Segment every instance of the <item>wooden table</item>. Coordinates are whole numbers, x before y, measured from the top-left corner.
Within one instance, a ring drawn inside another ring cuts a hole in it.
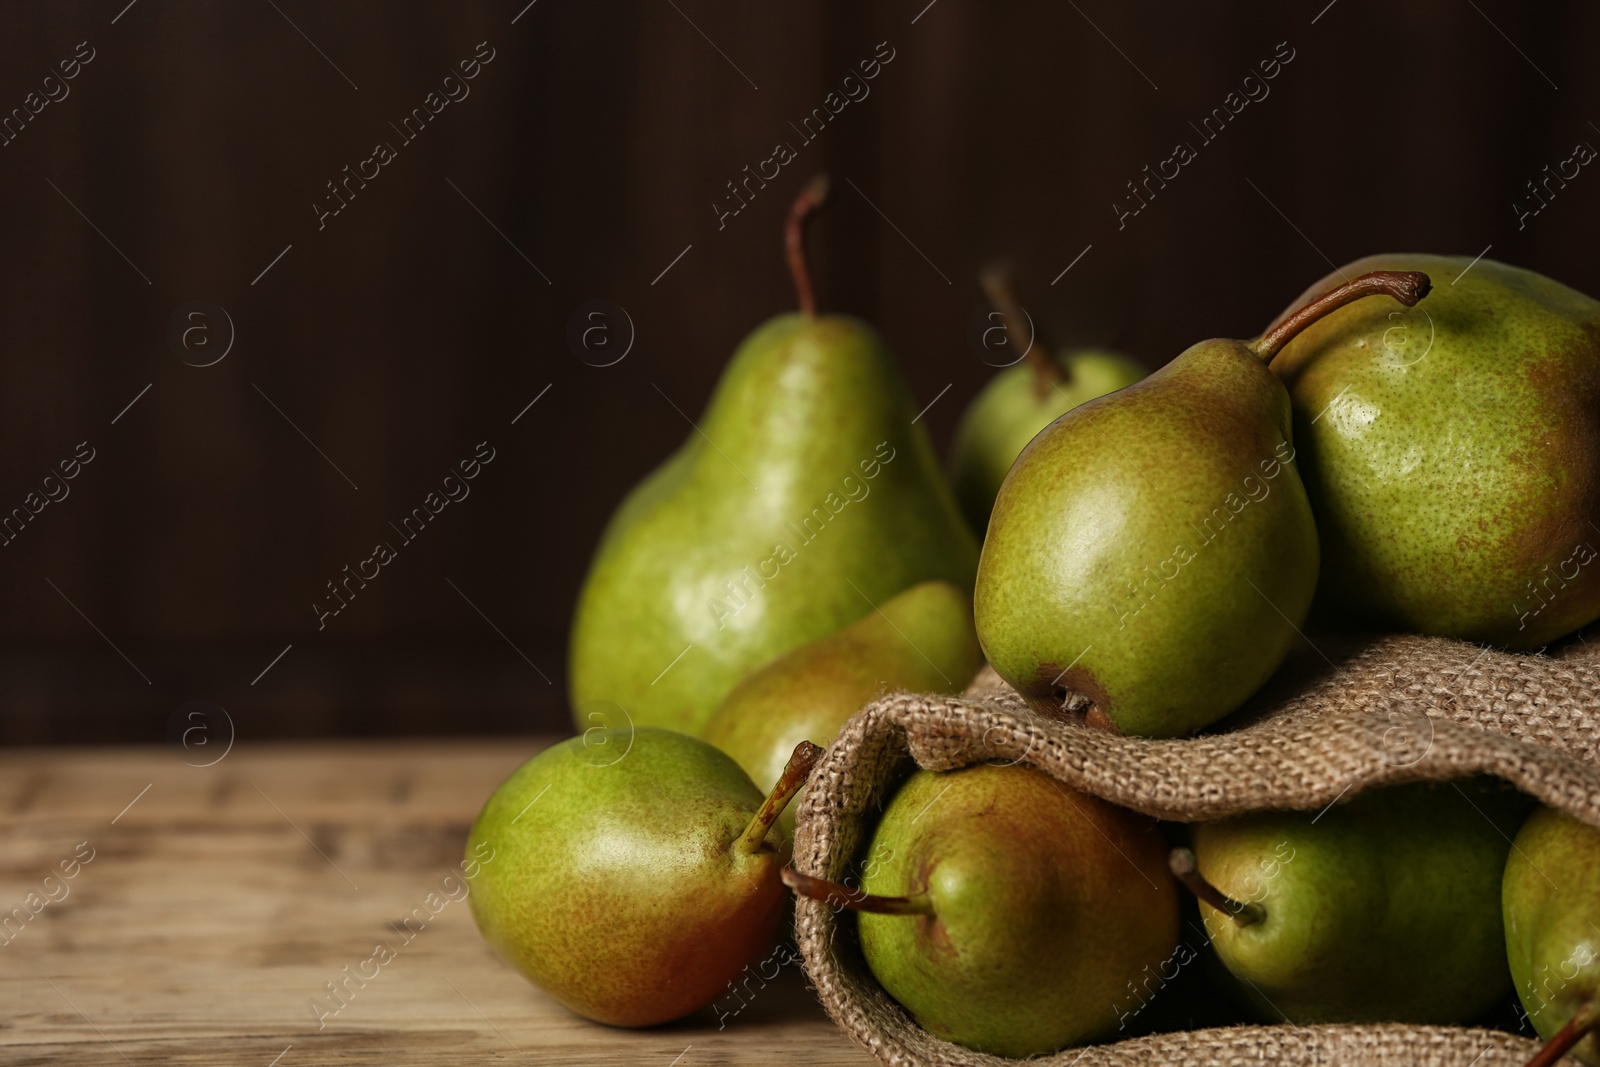
[[[712,1014],[648,1031],[623,1031],[588,1023],[557,1006],[497,958],[480,938],[465,901],[450,902],[364,986],[321,1028],[309,1002],[370,958],[377,942],[399,943],[389,924],[412,912],[460,860],[468,825],[489,792],[545,741],[510,739],[496,742],[408,742],[239,745],[212,766],[196,767],[217,750],[13,748],[0,753],[0,918],[21,907],[0,939],[0,1063],[275,1065],[504,1063],[686,1067],[706,1064],[869,1065],[872,1059],[833,1027],[791,966],[720,1029]]]

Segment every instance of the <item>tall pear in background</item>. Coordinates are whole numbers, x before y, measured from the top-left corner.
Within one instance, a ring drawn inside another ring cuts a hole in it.
[[[1032,440],[1013,466],[999,493],[983,547],[975,596],[976,628],[991,665],[1039,711],[1143,736],[1178,736],[1200,729],[1234,710],[1266,681],[1295,641],[1316,587],[1318,536],[1294,459],[1289,397],[1266,363],[1300,330],[1341,305],[1379,293],[1411,306],[1428,291],[1428,279],[1420,273],[1375,272],[1333,289],[1258,341],[1210,340],[1194,345],[1147,379],[1064,414]]]
[[[1132,360],[1113,352],[1097,349],[1055,349],[1016,299],[1009,270],[996,264],[980,274],[980,283],[999,320],[1006,345],[1024,349],[1015,363],[998,373],[970,402],[957,427],[950,454],[951,484],[968,523],[980,534],[986,529],[997,492],[1013,462],[1032,438],[1063,413],[1087,401],[1122,388],[1145,377],[1145,370]]]
[[[971,589],[978,550],[955,505],[923,426],[913,424],[917,409],[885,342],[867,323],[849,316],[817,314],[803,247],[803,224],[826,192],[820,177],[806,185],[791,210],[785,236],[801,310],[771,318],[745,339],[730,361],[702,418],[678,451],[627,496],[604,533],[579,597],[570,648],[570,694],[580,728],[625,725],[609,709],[614,704],[634,723],[697,732],[730,690],[751,672],[792,649],[831,634],[914,583],[940,578]]]
[[[1271,366],[1289,388],[1306,484],[1323,539],[1322,602],[1361,625],[1396,627],[1521,649],[1537,648],[1600,617],[1600,332],[1600,302],[1529,270],[1485,259],[1390,253],[1358,260],[1342,271],[1425,270],[1436,281],[1435,296],[1410,315],[1374,302],[1344,308],[1315,323],[1285,347]],[[1330,275],[1290,306],[1289,315],[1331,280]]]

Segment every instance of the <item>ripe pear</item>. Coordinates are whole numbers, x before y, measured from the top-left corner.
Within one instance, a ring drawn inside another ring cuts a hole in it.
[[[1220,960],[1241,981],[1241,991],[1264,1016],[1300,1023],[1362,1022],[1463,1023],[1495,1004],[1510,988],[1500,911],[1500,885],[1510,841],[1527,809],[1527,800],[1504,785],[1482,779],[1453,783],[1427,783],[1385,788],[1316,812],[1263,812],[1193,827],[1192,848],[1173,851],[1173,871],[1201,897],[1200,913]]]
[[[1041,712],[1141,736],[1168,737],[1188,734],[1232,712],[1267,680],[1296,640],[1317,580],[1318,541],[1311,510],[1296,467],[1288,395],[1265,364],[1300,329],[1336,308],[1371,294],[1413,305],[1428,289],[1422,274],[1373,273],[1331,291],[1258,341],[1214,340],[1197,343],[1145,380],[1068,411],[1032,440],[1002,483],[983,547],[975,596],[976,624],[983,648],[995,670]]]
[[[1314,323],[1283,348],[1271,366],[1289,388],[1306,487],[1318,520],[1323,546],[1320,604],[1357,625],[1395,627],[1520,649],[1535,649],[1600,617],[1600,535],[1593,526],[1600,504],[1600,302],[1531,271],[1485,259],[1409,254],[1371,256],[1344,267],[1344,275],[1380,269],[1425,271],[1435,282],[1434,296],[1409,315],[1375,301],[1343,308]],[[1328,283],[1319,281],[1290,311]]]
[[[923,693],[956,693],[964,690],[983,662],[973,625],[970,596],[946,581],[922,582],[888,600],[843,630],[786,654],[741,682],[722,704],[706,728],[704,738],[738,761],[760,789],[775,785],[796,745],[807,740],[826,747],[847,719],[871,701],[891,691]],[[793,830],[793,813],[789,808],[779,822],[786,833]]]
[[[607,527],[578,599],[570,648],[571,696],[581,728],[587,704],[603,700],[618,705],[633,723],[697,732],[737,682],[780,655],[839,630],[916,582],[940,578],[970,590],[976,565],[977,544],[954,503],[910,393],[883,339],[859,318],[815,313],[801,239],[803,222],[826,186],[813,181],[797,200],[789,225],[790,262],[803,308],[758,326],[733,355],[701,420],[682,447],[627,498]]]
[[[806,744],[796,751],[787,774],[766,800],[733,760],[703,741],[660,728],[592,730],[553,746],[525,763],[491,795],[470,832],[467,854],[483,861],[469,900],[479,929],[496,952],[562,1005],[591,1019],[616,1026],[647,1026],[679,1018],[711,1003],[739,973],[773,945],[786,904],[779,872],[786,858],[773,824],[822,751]]]
[[[1502,895],[1506,946],[1514,987],[1530,1022],[1547,1044],[1530,1066],[1552,1064],[1568,1052],[1585,1064],[1600,1065],[1600,1039],[1594,1032],[1600,1021],[1600,830],[1552,809],[1540,808],[1523,825],[1505,868]]]
[[[874,976],[926,1031],[984,1053],[1020,1058],[1042,1054],[1112,1033],[1132,983],[1160,967],[1176,947],[1179,919],[1177,888],[1165,865],[1165,846],[1152,821],[1066,787],[1029,766],[980,764],[951,772],[916,771],[887,804],[870,846],[862,893],[786,870],[783,878],[800,893],[855,909],[861,949]]]
[[[979,278],[992,307],[1003,324],[1005,344],[1024,348],[1017,362],[998,373],[968,405],[956,429],[950,453],[951,484],[963,512],[972,528],[981,534],[987,526],[996,495],[1009,468],[1030,440],[1060,415],[1089,400],[1117,390],[1146,376],[1143,367],[1122,355],[1101,349],[1055,349],[1019,304],[1012,289],[1009,271],[991,266]]]

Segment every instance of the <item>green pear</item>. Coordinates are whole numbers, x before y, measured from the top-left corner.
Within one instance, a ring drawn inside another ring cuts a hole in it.
[[[992,267],[980,279],[995,313],[1002,319],[1006,343],[1025,346],[1018,362],[1001,371],[971,400],[957,427],[950,453],[951,484],[959,504],[971,527],[980,534],[986,529],[997,492],[1013,462],[1033,437],[1062,414],[1087,401],[1115,391],[1145,377],[1145,369],[1125,356],[1099,349],[1062,349],[1055,352],[1012,294],[1008,273]]]
[[[799,233],[807,213],[823,194],[814,182],[798,200],[789,227],[791,262],[803,311],[779,316],[757,328],[733,355],[702,418],[683,446],[624,501],[603,536],[578,599],[570,647],[570,694],[581,729],[592,701],[614,703],[634,723],[698,732],[736,683],[778,656],[838,630],[916,582],[940,578],[970,590],[976,565],[977,545],[954,503],[911,396],[882,338],[860,319],[814,312]]]
[[[808,745],[796,750],[789,771],[766,800],[735,762],[706,742],[667,729],[595,730],[548,748],[524,764],[490,796],[470,832],[467,853],[481,862],[469,900],[480,931],[496,952],[557,1001],[574,1012],[610,1025],[638,1027],[674,1020],[705,1006],[774,943],[786,904],[779,872],[786,858],[773,824],[822,751]]]
[[[1350,301],[1380,293],[1412,305],[1428,290],[1421,274],[1373,274],[1333,290],[1259,341],[1211,340],[1194,345],[1148,378],[1065,413],[1031,441],[1004,479],[983,546],[975,595],[976,629],[991,665],[1039,711],[1139,736],[1179,737],[1233,712],[1266,681],[1297,639],[1318,579],[1318,535],[1295,461],[1288,394],[1265,364],[1306,323]]]
[[[1241,992],[1264,1016],[1298,1023],[1359,1022],[1464,1023],[1491,1006],[1510,989],[1500,912],[1500,884],[1512,835],[1527,810],[1527,799],[1499,783],[1482,779],[1455,783],[1428,783],[1385,788],[1316,812],[1263,812],[1193,827],[1193,850],[1174,850],[1173,871],[1201,897],[1201,916],[1219,958],[1241,984]]]
[[[1288,344],[1271,364],[1290,391],[1301,467],[1323,544],[1320,603],[1357,625],[1395,627],[1519,649],[1535,649],[1600,617],[1600,536],[1593,523],[1600,506],[1600,302],[1534,272],[1481,258],[1394,254],[1360,259],[1340,272],[1351,275],[1376,269],[1425,271],[1437,285],[1426,305],[1406,314],[1372,301],[1326,315]]]
[[[1514,987],[1531,1024],[1548,1043],[1534,1064],[1552,1064],[1569,1051],[1585,1064],[1600,1065],[1600,1039],[1594,1032],[1600,1021],[1600,830],[1552,809],[1540,808],[1522,826],[1505,867],[1502,896],[1506,948]]]
[[[931,1034],[1000,1057],[1029,1057],[1105,1036],[1116,1029],[1128,988],[1171,957],[1178,941],[1178,890],[1164,863],[1165,846],[1152,821],[1066,787],[1027,765],[976,765],[951,772],[917,771],[903,784],[886,807],[872,838],[861,892],[786,870],[783,878],[798,892],[856,910],[861,951],[878,982]]]
[[[704,738],[734,758],[761,789],[775,785],[796,745],[805,739],[826,747],[847,719],[872,700],[889,692],[956,693],[963,690],[983,663],[972,621],[970,596],[946,581],[927,581],[909,588],[837,633],[790,652],[750,676],[732,691],[705,728]],[[786,811],[780,826],[787,832],[793,829],[792,809]]]

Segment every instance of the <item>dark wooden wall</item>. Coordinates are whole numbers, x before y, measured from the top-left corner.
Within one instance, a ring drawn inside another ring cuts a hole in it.
[[[966,341],[978,266],[1001,255],[1015,262],[1029,303],[1062,339],[1114,343],[1155,366],[1205,335],[1249,335],[1332,262],[1387,249],[1492,254],[1600,293],[1600,176],[1586,168],[1518,228],[1518,187],[1600,136],[1595,6],[1467,0],[1052,4],[966,0],[736,4],[697,0],[503,0],[478,4],[98,1],[0,5],[0,111],[55,95],[0,152],[0,514],[20,506],[82,441],[95,456],[0,552],[0,737],[8,741],[160,739],[179,705],[200,698],[226,707],[241,737],[512,730],[562,726],[564,632],[589,550],[616,499],[689,431],[679,408],[697,415],[726,357],[747,329],[792,303],[778,235],[786,203],[810,173],[832,171],[836,192],[816,233],[824,303],[872,318],[896,345],[919,398],[953,387],[926,416],[942,444],[964,401],[990,373]],[[496,458],[322,630],[313,607],[346,564],[354,566],[482,440]],[[608,368],[585,363],[568,342],[569,319],[594,299],[624,308],[636,336],[626,359]],[[1294,55],[1210,144],[1191,129],[1283,43]],[[1182,139],[1198,154],[1121,229],[1113,204]],[[875,52],[892,57],[809,145],[793,128]],[[712,204],[783,140],[798,154],[738,215],[720,219]],[[466,59],[493,55],[409,144],[393,128]],[[331,218],[313,207],[382,140],[396,155]],[[195,301],[209,305],[190,351],[173,342],[171,323]],[[65,83],[44,78],[87,49],[94,55]],[[234,324],[233,348],[212,367],[225,331],[217,306]]]

